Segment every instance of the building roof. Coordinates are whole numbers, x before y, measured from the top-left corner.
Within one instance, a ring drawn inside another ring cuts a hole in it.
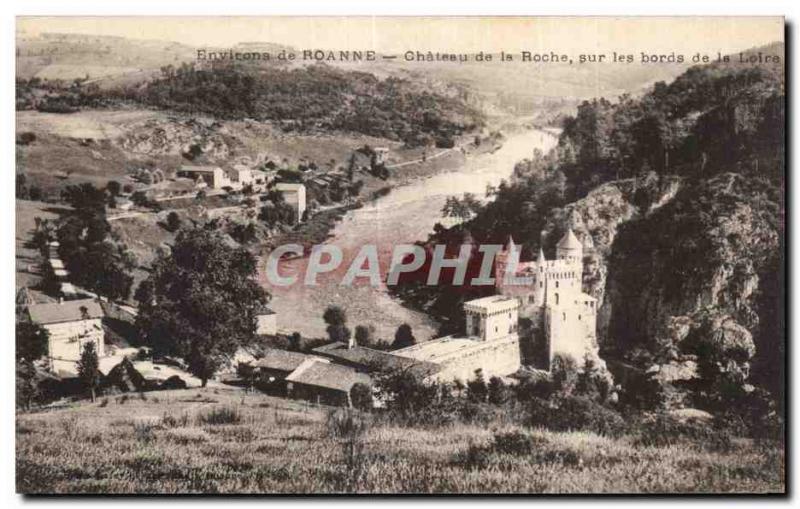
[[[305,362],[286,377],[286,381],[295,383],[347,392],[357,383],[362,383],[366,385],[371,385],[371,380],[369,376],[354,369],[349,367],[311,359]]]
[[[210,166],[188,165],[182,165],[178,171],[201,172],[213,172],[219,170],[221,171],[221,168],[217,166]]]
[[[557,248],[562,249],[581,249],[584,247],[581,243],[573,233],[572,229],[569,229],[567,232],[557,244]]]
[[[493,295],[491,296],[485,297],[468,301],[464,303],[465,310],[483,311],[490,312],[503,311],[515,309],[519,307],[519,301],[517,298],[505,295]]]
[[[104,313],[99,303],[92,299],[82,299],[62,302],[39,304],[35,304],[28,307],[28,312],[32,322],[44,325],[58,323],[78,321],[85,319],[94,319],[103,317]],[[81,307],[86,308],[86,316],[82,313]]]
[[[276,189],[280,191],[293,191],[295,192],[301,189],[305,189],[305,185],[298,183],[276,183]]]
[[[367,369],[412,369],[423,375],[429,375],[439,371],[440,367],[432,363],[420,362],[391,353],[360,346],[349,347],[344,342],[333,342],[313,349],[312,352]]]
[[[298,368],[303,362],[309,359],[314,359],[314,357],[302,353],[270,348],[265,351],[264,356],[256,361],[254,365],[257,367],[282,371],[291,372]]]
[[[54,270],[59,269],[64,269],[64,266],[63,261],[57,258],[49,258],[49,263]]]

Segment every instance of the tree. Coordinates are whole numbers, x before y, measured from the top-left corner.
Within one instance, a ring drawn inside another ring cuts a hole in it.
[[[375,328],[371,324],[370,326],[358,325],[355,329],[355,336],[356,344],[361,346],[370,347],[374,342]]]
[[[62,191],[62,198],[74,208],[79,216],[104,216],[105,212],[105,206],[107,202],[106,194],[105,190],[99,189],[89,183],[75,185],[70,185]]]
[[[32,405],[41,395],[39,388],[37,372],[35,365],[31,360],[23,359],[17,362],[16,371],[16,387],[17,405],[26,410],[30,409]]]
[[[107,183],[106,188],[107,192],[112,196],[118,196],[122,189],[121,185],[118,181],[112,180]]]
[[[94,342],[87,342],[84,346],[79,360],[77,364],[78,376],[84,386],[90,393],[92,402],[96,401],[96,390],[100,383],[101,374],[99,368],[99,360]]]
[[[508,390],[505,384],[501,378],[494,376],[492,376],[489,381],[488,386],[488,401],[493,404],[500,405],[504,403],[508,398]]]
[[[204,387],[223,362],[233,356],[240,347],[252,345],[257,342],[256,329],[258,312],[268,303],[269,294],[254,281],[257,268],[255,257],[246,250],[229,246],[218,229],[200,228],[180,229],[171,252],[161,254],[154,263],[150,274],[136,292],[136,298],[140,303],[136,324],[146,342],[159,354],[182,356],[187,362],[190,372],[199,378]]]
[[[488,387],[484,378],[482,369],[475,369],[475,378],[467,382],[467,396],[470,401],[477,402],[484,402],[487,400],[488,392]]]
[[[333,305],[327,307],[323,315],[323,319],[327,325],[326,330],[331,341],[339,341],[344,342],[349,340],[351,336],[351,331],[346,325],[347,320],[346,313],[341,307]]]
[[[181,226],[182,221],[180,217],[176,211],[172,211],[167,215],[166,222],[167,230],[171,232],[176,232]]]
[[[350,391],[350,399],[352,406],[359,410],[368,411],[372,409],[373,403],[372,390],[368,385],[361,383],[355,383]]]
[[[295,331],[289,337],[289,351],[300,351],[302,344],[302,336],[299,332]]]
[[[48,346],[49,334],[47,330],[36,324],[29,322],[19,322],[16,326],[16,358],[18,361],[23,360],[34,361],[48,354]]]
[[[407,347],[416,344],[416,340],[413,334],[411,326],[406,323],[402,323],[396,331],[394,341],[392,344],[392,349],[398,349]]]

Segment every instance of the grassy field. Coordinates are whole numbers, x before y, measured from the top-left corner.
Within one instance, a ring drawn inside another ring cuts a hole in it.
[[[783,454],[776,448],[738,440],[726,451],[715,451],[697,443],[666,447],[638,447],[631,436],[615,439],[579,432],[559,433],[519,429],[501,421],[487,426],[456,424],[436,428],[404,427],[374,419],[359,440],[341,439],[328,421],[329,409],[227,389],[195,389],[147,394],[146,401],[137,396],[115,396],[92,403],[76,403],[65,408],[17,415],[17,490],[26,493],[304,493],[354,492],[365,493],[674,493],[781,492],[784,488]],[[534,446],[526,451],[492,441],[497,431],[520,430]]]

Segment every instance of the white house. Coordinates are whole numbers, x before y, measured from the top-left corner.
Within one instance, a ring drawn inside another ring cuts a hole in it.
[[[48,355],[52,369],[56,372],[62,371],[72,374],[77,370],[75,364],[79,359],[85,345],[91,342],[95,343],[95,348],[99,357],[103,357],[105,353],[102,320],[104,313],[99,303],[91,298],[82,300],[62,301],[54,303],[33,304],[28,307],[28,313],[31,321],[45,328],[49,332]]]
[[[248,185],[253,185],[255,181],[253,170],[242,165],[236,165],[228,171],[227,174],[232,186],[232,187],[240,189]]]
[[[294,209],[297,217],[297,222],[301,222],[306,209],[306,190],[305,185],[297,183],[276,183],[276,189],[281,192],[287,204],[291,205]]]
[[[201,182],[214,189],[220,189],[226,186],[230,185],[230,181],[223,169],[216,166],[206,166],[184,165],[177,170],[176,175],[180,177],[192,179],[199,183]]]
[[[277,334],[277,314],[269,308],[264,307],[259,313],[256,318],[257,320],[257,328],[256,333],[259,335],[273,335]]]

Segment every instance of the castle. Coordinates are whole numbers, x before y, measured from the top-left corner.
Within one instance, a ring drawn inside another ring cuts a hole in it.
[[[441,381],[466,380],[473,378],[475,370],[481,369],[485,376],[507,376],[515,373],[523,365],[519,324],[524,323],[530,327],[523,341],[532,341],[531,349],[544,360],[541,367],[548,369],[556,355],[571,357],[580,365],[586,355],[596,356],[596,299],[582,291],[583,256],[584,248],[591,248],[589,238],[585,247],[569,229],[556,246],[556,259],[547,261],[541,248],[537,260],[528,262],[519,262],[519,249],[511,239],[495,260],[495,275],[496,295],[469,301],[464,304],[466,323],[466,336],[447,336],[391,352],[396,355],[436,364],[441,368],[435,377]]]

